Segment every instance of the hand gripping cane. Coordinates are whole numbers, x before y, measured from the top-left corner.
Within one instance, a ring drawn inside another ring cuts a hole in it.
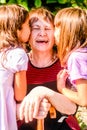
[[[44,119],[38,119],[37,122],[37,130],[44,130]],[[54,107],[52,105],[49,112],[50,112],[50,118],[56,118],[56,111]]]

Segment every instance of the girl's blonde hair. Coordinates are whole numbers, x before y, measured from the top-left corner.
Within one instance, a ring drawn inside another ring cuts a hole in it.
[[[58,56],[60,60],[62,65],[66,64],[67,60],[67,59],[69,55],[72,51],[81,47],[85,47],[86,46],[87,48],[87,15],[85,10],[78,8],[74,8],[71,7],[62,9],[60,11],[59,10],[55,17],[54,23],[56,28],[60,28],[59,43],[57,43],[58,47]]]
[[[20,6],[15,4],[11,4],[13,5],[1,5],[0,8],[0,51],[2,51],[4,47],[5,48],[13,47],[17,46],[21,46],[22,43],[19,42],[17,35],[17,30],[20,30],[22,28],[22,24],[24,23],[27,18],[29,14],[27,10]]]

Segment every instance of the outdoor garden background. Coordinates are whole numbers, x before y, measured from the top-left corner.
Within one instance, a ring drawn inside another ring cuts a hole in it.
[[[57,10],[65,7],[80,7],[86,9],[87,7],[87,0],[0,0],[0,4],[5,4],[6,3],[10,4],[15,3],[19,4],[23,6],[28,10],[29,10],[33,7],[39,7],[44,6],[51,10],[53,13],[56,13],[56,11],[59,11]]]
[[[47,8],[52,12],[54,13],[54,16],[58,10],[62,8],[69,7],[79,7],[85,9],[87,9],[87,0],[0,0],[0,5],[5,4],[13,4],[13,3],[21,5],[27,9],[27,10],[31,10],[32,7],[37,7],[35,8],[40,7],[42,6]],[[84,123],[83,125],[80,119],[79,122],[80,120],[81,130],[87,130],[87,129],[85,129]]]

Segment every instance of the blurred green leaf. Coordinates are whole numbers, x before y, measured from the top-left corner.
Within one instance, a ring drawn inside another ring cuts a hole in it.
[[[74,4],[73,2],[72,7],[78,7],[78,6],[75,2]]]
[[[17,3],[17,1],[15,0],[9,0],[8,3],[9,4]]]
[[[61,4],[66,4],[68,0],[56,0]]]
[[[6,0],[0,0],[0,3],[6,3]]]
[[[47,0],[46,3],[48,4],[52,3],[56,3],[58,1],[56,0]]]
[[[28,0],[17,0],[17,3],[22,6],[26,9],[29,10],[28,4]]]
[[[21,2],[23,3],[19,3],[19,5],[23,6],[25,9],[29,11],[29,8],[27,3],[25,2]]]
[[[77,4],[78,2],[83,3],[84,0],[76,0]]]
[[[36,7],[40,7],[42,5],[42,1],[40,0],[35,0],[34,4]]]

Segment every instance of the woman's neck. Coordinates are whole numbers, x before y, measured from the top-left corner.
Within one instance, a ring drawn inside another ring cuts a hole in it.
[[[32,51],[30,51],[29,56],[29,58],[32,64],[35,66],[40,68],[47,67],[54,63],[55,61],[56,60],[57,60],[56,52],[54,55],[53,52],[38,52],[36,53]]]

